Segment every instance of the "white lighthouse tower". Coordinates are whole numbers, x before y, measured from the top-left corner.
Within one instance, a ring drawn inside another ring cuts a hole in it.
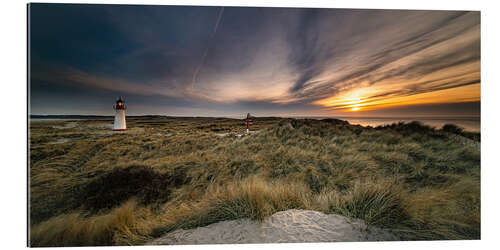
[[[124,102],[121,97],[116,101],[116,103],[113,107],[115,110],[115,116],[113,128],[113,131],[123,131],[127,130],[126,128],[125,111],[126,107],[124,104]]]

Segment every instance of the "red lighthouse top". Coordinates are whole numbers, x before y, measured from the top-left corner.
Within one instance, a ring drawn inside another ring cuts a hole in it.
[[[114,105],[114,109],[119,110],[124,110],[126,109],[126,105],[125,107],[124,102],[121,97],[116,101],[116,104]]]

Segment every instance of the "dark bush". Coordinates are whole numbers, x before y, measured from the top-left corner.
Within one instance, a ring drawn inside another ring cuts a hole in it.
[[[119,205],[134,196],[138,199],[139,203],[144,204],[150,204],[156,202],[165,202],[169,200],[172,189],[180,186],[188,182],[185,171],[176,171],[172,174],[168,173],[162,174],[158,173],[151,168],[146,166],[131,166],[126,168],[117,168],[106,174],[96,179],[85,186],[81,190],[80,199],[75,203],[95,212],[102,209],[109,209]]]
[[[453,124],[445,124],[442,128],[443,131],[456,134],[460,134],[464,131],[463,130],[462,128],[457,126]]]
[[[347,121],[336,119],[330,118],[326,118],[328,119],[323,119],[320,121],[325,122],[336,125],[349,125],[349,122]]]

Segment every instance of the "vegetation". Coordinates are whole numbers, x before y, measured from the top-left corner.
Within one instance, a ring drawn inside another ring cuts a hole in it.
[[[273,118],[256,118],[250,135],[244,134],[244,121],[235,119],[209,118],[142,117],[128,120],[129,132],[110,132],[111,119],[69,121],[37,122],[30,124],[30,242],[32,246],[132,245],[141,244],[172,230],[207,225],[218,221],[246,218],[261,220],[275,212],[290,209],[308,209],[363,219],[370,225],[386,228],[406,240],[480,239],[480,157],[479,134],[465,132],[453,125],[447,125],[440,129],[435,129],[416,122],[395,124],[373,128],[352,125],[336,119],[304,120]]]

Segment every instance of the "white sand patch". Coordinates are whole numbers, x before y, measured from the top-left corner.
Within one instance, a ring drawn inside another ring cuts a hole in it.
[[[73,128],[79,125],[79,123],[77,122],[69,122],[67,123],[63,126],[53,126],[53,128],[60,129],[64,129]]]
[[[59,139],[53,142],[47,143],[50,144],[63,144],[71,141],[70,139],[66,138],[62,138],[60,139]]]
[[[97,123],[93,124],[87,124],[87,127],[95,129],[111,129],[113,128],[113,124],[111,123]]]
[[[396,236],[384,230],[370,226],[368,229],[364,221],[352,219],[338,215],[327,215],[320,212],[305,210],[294,210],[294,209],[276,213],[261,222],[244,219],[219,222],[203,227],[187,230],[176,230],[152,241],[149,245],[195,244],[226,244],[249,243],[273,243],[316,242],[337,242],[360,241],[383,241],[400,240]]]
[[[102,135],[107,135],[124,134],[129,134],[134,135],[141,134],[145,133],[145,129],[141,127],[134,127],[132,128],[127,128],[127,130],[123,131],[115,131],[111,129],[109,130],[103,131]]]
[[[448,137],[456,142],[461,144],[466,147],[471,147],[475,149],[476,150],[480,151],[480,142],[478,142],[460,135],[457,135],[453,134]]]
[[[155,135],[168,137],[174,135],[171,133],[167,133],[159,132],[155,134]]]

